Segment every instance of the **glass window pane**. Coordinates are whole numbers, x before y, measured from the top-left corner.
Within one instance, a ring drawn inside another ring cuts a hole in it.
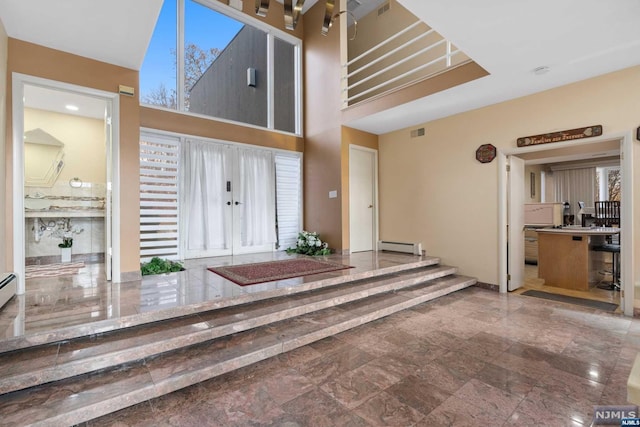
[[[176,19],[177,11],[176,0],[165,0],[162,8],[140,72],[140,102],[143,104],[156,105],[174,109],[177,109],[176,94],[176,56],[177,28]]]
[[[185,18],[185,109],[195,113],[266,127],[268,98],[267,83],[267,34],[263,31],[241,23],[222,14],[189,0],[186,5]]]
[[[295,46],[275,37],[274,42],[274,123],[275,129],[294,133],[296,120],[295,111],[296,92],[295,57]]]

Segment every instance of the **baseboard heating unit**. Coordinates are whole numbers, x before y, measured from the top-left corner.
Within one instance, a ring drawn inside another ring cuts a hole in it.
[[[0,276],[0,309],[16,294],[17,288],[17,277],[13,274],[5,274]]]
[[[378,251],[390,251],[397,252],[410,253],[416,255],[423,255],[421,243],[408,243],[400,242],[382,241],[378,241]]]

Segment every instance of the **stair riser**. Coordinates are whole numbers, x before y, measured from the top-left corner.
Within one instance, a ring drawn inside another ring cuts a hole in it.
[[[158,397],[166,394],[241,368],[298,348],[387,316],[459,290],[463,289],[472,285],[474,281],[469,281],[458,284],[440,287],[431,292],[382,309],[375,312],[352,319],[294,339],[284,340],[281,344],[273,345],[267,347],[218,364],[184,374],[157,381],[155,385],[155,391],[151,397],[143,398],[136,393],[136,397],[125,395],[96,404],[91,411],[84,412],[74,419],[69,419],[69,424],[75,424],[88,421],[94,418],[113,412],[115,407],[121,409],[144,401],[150,398]],[[113,401],[123,399],[123,403]]]
[[[7,352],[38,345],[42,345],[60,341],[109,332],[119,329],[132,327],[168,319],[196,314],[200,312],[230,307],[282,296],[292,295],[359,280],[397,273],[404,271],[438,264],[440,260],[436,258],[428,258],[428,259],[412,263],[386,267],[375,270],[324,279],[289,288],[283,288],[239,296],[229,299],[217,301],[209,301],[197,304],[155,312],[143,313],[125,317],[100,321],[84,325],[80,328],[76,327],[61,329],[51,332],[36,333],[25,337],[18,337],[0,341],[0,353]]]
[[[79,375],[138,360],[221,337],[318,311],[372,296],[411,287],[427,281],[447,276],[456,273],[456,268],[448,268],[410,279],[397,281],[384,285],[325,300],[303,305],[221,326],[210,325],[210,329],[162,341],[104,355],[99,355],[74,362],[65,363],[62,367],[56,366],[33,373],[33,372],[4,379],[0,385],[0,394],[12,392],[41,384]]]

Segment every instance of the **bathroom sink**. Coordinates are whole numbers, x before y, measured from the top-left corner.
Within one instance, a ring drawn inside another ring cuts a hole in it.
[[[49,209],[51,205],[51,201],[47,199],[31,198],[25,198],[25,206],[24,204],[25,209],[30,210],[47,210]]]

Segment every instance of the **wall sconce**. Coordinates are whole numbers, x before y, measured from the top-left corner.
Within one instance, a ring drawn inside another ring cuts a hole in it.
[[[257,69],[249,67],[251,68],[247,68],[247,85],[251,87],[255,87],[256,85],[256,70]]]

